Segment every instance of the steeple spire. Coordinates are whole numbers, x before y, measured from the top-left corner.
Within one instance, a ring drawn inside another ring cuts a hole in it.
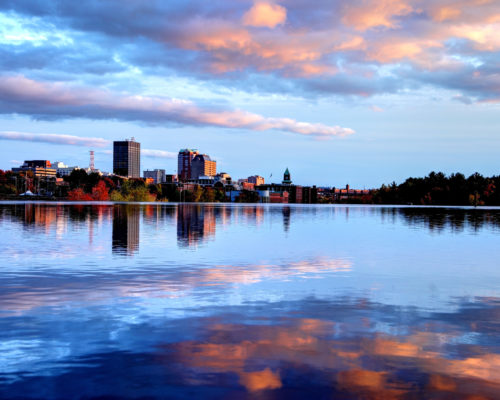
[[[289,171],[288,167],[287,167],[284,173],[282,184],[290,184],[292,183],[291,179],[291,175]]]

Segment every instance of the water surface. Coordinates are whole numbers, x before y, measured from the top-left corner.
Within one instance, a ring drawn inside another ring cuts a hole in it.
[[[0,210],[0,398],[48,398],[61,399],[111,397],[132,398],[216,399],[249,398],[284,399],[304,398],[371,399],[500,399],[500,209],[339,206],[217,205],[1,203]]]

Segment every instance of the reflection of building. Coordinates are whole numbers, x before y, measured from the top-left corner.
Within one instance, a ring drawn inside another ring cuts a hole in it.
[[[199,152],[195,149],[180,149],[178,156],[178,177],[179,181],[186,181],[191,179],[192,163],[193,159]]]
[[[131,178],[140,178],[140,143],[136,142],[133,137],[131,140],[119,141],[113,141],[113,174]]]
[[[140,214],[140,210],[138,206],[124,205],[115,205],[113,212],[112,246],[113,252],[122,253],[124,252],[130,254],[138,250],[139,246]]]
[[[197,154],[193,159],[191,165],[191,175],[190,179],[199,179],[200,176],[204,176],[211,177],[216,175],[216,161],[211,160],[211,158],[206,154]]]
[[[282,210],[283,218],[283,225],[285,232],[288,232],[290,226],[291,208],[288,206],[284,206]]]
[[[165,170],[163,169],[155,169],[151,171],[147,170],[143,172],[143,177],[147,179],[149,178],[153,180],[155,184],[164,183],[166,182],[166,177]]]
[[[185,204],[182,204],[177,207],[177,238],[179,246],[189,246],[194,245],[215,234],[216,224],[214,209],[206,206]]]

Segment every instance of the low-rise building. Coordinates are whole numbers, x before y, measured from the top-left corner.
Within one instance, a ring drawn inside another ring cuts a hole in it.
[[[57,175],[60,177],[68,176],[75,170],[82,169],[78,166],[69,166],[59,161],[57,161],[52,163],[52,168],[55,168],[56,170]]]
[[[23,165],[18,168],[12,168],[12,172],[19,173],[31,171],[34,177],[43,177],[48,178],[50,177],[55,178],[57,173],[56,169],[51,167],[51,162],[47,160],[26,160]]]
[[[228,185],[232,184],[232,179],[230,175],[224,172],[219,172],[215,177],[215,182],[220,182],[224,184],[224,185]]]
[[[166,177],[165,170],[163,169],[155,169],[153,170],[147,170],[143,172],[143,177],[146,179],[150,178],[151,179],[152,179],[155,184],[159,184],[167,182],[166,181]]]

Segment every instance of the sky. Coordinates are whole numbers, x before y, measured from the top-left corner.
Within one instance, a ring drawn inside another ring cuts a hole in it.
[[[179,1],[87,0],[83,2],[23,0],[0,1],[0,169],[11,169],[27,159],[44,159],[88,167],[90,150],[94,150],[97,169],[112,171],[111,141],[134,137],[142,146],[141,169],[161,168],[176,174],[176,156],[180,148],[195,148],[217,160],[217,169],[238,179],[257,174],[277,183],[288,166],[295,184],[370,188],[435,171],[500,175],[500,0],[230,0],[183,0]]]

